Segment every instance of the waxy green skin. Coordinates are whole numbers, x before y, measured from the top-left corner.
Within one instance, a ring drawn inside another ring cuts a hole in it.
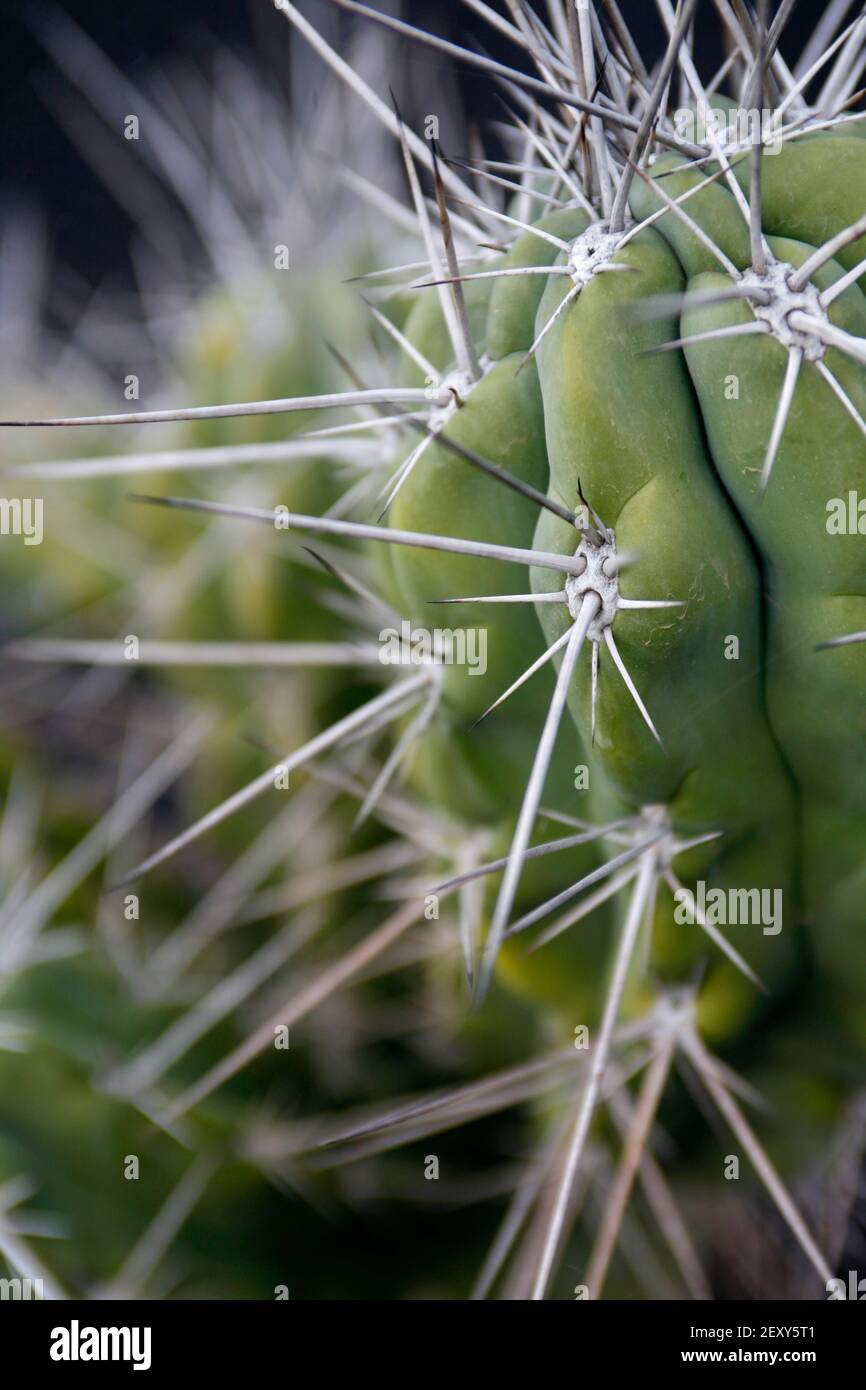
[[[786,237],[817,246],[860,218],[866,207],[866,162],[862,156],[866,122],[856,128],[859,133],[815,132],[787,142],[776,153],[765,153],[762,163],[762,225],[766,236]],[[749,262],[749,239],[744,220],[724,177],[683,203],[684,212],[712,235],[714,242],[743,269]],[[718,268],[718,262],[676,215],[669,213],[656,224],[662,235],[675,247],[688,273]],[[713,162],[698,169],[686,168],[678,155],[666,154],[655,161],[651,169],[652,179],[661,179],[668,195],[674,199],[719,170]],[[642,178],[635,178],[628,200],[635,219],[640,221],[664,205]],[[748,200],[750,177],[750,156],[741,152],[729,157],[734,177]],[[838,262],[848,271],[866,257],[866,234],[838,253]]]
[[[805,917],[812,925],[815,957],[840,991],[863,997],[862,939],[866,924],[866,721],[863,714],[866,649],[861,645],[818,651],[821,641],[866,627],[866,549],[857,529],[841,535],[827,524],[833,500],[866,494],[866,444],[860,431],[812,364],[804,363],[767,494],[759,498],[758,481],[784,375],[786,352],[772,338],[744,338],[690,345],[685,355],[715,464],[751,534],[765,570],[767,646],[766,687],[770,720],[797,785]],[[866,194],[862,138],[814,135],[764,161],[764,219],[766,228],[786,234],[767,237],[773,255],[798,267],[811,254],[814,242],[823,242],[862,215]],[[744,223],[728,190],[718,184],[688,201],[687,210],[742,269],[751,260]],[[689,290],[718,289],[731,283],[691,232],[669,216],[658,224],[687,270]],[[686,308],[678,328],[685,336],[749,320],[752,312],[742,303]],[[838,350],[828,348],[824,360],[862,414],[866,408],[866,371]],[[866,332],[866,308],[860,280],[831,305],[830,320],[862,338]],[[813,284],[824,289],[864,256],[863,238],[813,275]],[[635,215],[644,215],[658,204],[644,184],[631,197]],[[664,181],[673,196],[695,181],[691,175],[675,174]]]
[[[401,614],[421,628],[477,628],[486,633],[487,670],[473,675],[468,667],[443,667],[444,715],[456,734],[468,727],[520,674],[541,651],[539,627],[531,605],[436,605],[431,599],[527,591],[526,572],[513,565],[483,559],[394,547],[389,558]],[[395,527],[529,548],[536,516],[533,504],[502,487],[436,443],[429,448],[388,512],[389,523]],[[447,425],[448,436],[541,489],[546,481],[543,422],[535,368],[531,363],[518,374],[522,355],[516,353],[492,365]],[[513,803],[528,774],[540,709],[549,696],[550,672],[541,674],[538,686],[529,685],[459,745],[468,767],[481,764],[487,819]],[[458,791],[451,761],[433,770],[445,781],[446,804],[456,811],[466,810],[465,791]]]
[[[685,350],[717,464],[765,557],[769,590],[767,696],[773,726],[788,758],[801,793],[806,893],[810,915],[822,924],[816,936],[819,953],[850,979],[850,953],[828,952],[840,929],[863,931],[866,924],[862,891],[866,817],[866,721],[863,713],[866,649],[860,645],[825,651],[815,649],[829,637],[863,629],[866,619],[866,546],[860,533],[838,534],[828,530],[828,502],[866,494],[866,445],[857,427],[811,364],[803,364],[789,422],[766,497],[758,501],[755,484],[784,370],[785,354],[780,345],[768,339],[747,339],[737,355],[740,400],[720,400],[721,374],[731,370],[730,354],[717,342]],[[866,408],[866,373],[832,348],[825,361],[862,413]],[[862,336],[866,330],[866,304],[855,286],[836,301],[831,313],[833,321]],[[686,334],[741,320],[743,309],[727,307],[685,313],[682,324]],[[770,239],[773,252],[796,265],[812,250],[792,242]],[[830,264],[814,278],[820,288],[832,282],[842,271]],[[692,282],[696,289],[711,286],[719,277],[702,275]]]
[[[376,546],[376,561],[394,605],[419,628],[478,627],[487,632],[487,671],[473,676],[466,667],[444,667],[444,708],[416,758],[416,775],[439,801],[458,814],[476,813],[489,822],[519,803],[552,687],[552,670],[543,671],[471,734],[468,728],[544,649],[533,605],[435,605],[431,599],[529,591],[528,574],[515,565],[399,547]],[[544,492],[548,473],[542,406],[535,363],[523,360],[533,337],[536,310],[546,277],[469,281],[464,286],[477,349],[486,371],[447,423],[445,434]],[[441,445],[431,445],[388,511],[391,526],[530,548],[537,514],[537,506],[483,475]],[[424,290],[405,330],[422,353],[442,372],[453,365],[436,292]],[[573,767],[583,761],[578,740],[572,735],[571,746],[552,773],[548,800],[564,809],[573,809]],[[528,233],[521,236],[501,265],[549,264],[559,252],[550,243]],[[569,211],[542,220],[541,225],[563,237],[586,224],[584,215]],[[403,378],[410,384],[424,383],[421,371],[413,366]]]
[[[674,868],[687,885],[782,890],[785,919],[781,935],[764,935],[759,925],[725,926],[725,936],[775,989],[797,971],[802,913],[826,925],[820,937],[826,968],[843,975],[848,965],[847,927],[863,927],[866,874],[866,733],[861,708],[866,652],[861,646],[815,653],[818,641],[866,626],[866,588],[861,537],[827,535],[827,501],[866,484],[863,437],[812,367],[805,369],[767,498],[758,501],[757,483],[784,372],[785,352],[769,339],[744,338],[655,356],[643,352],[680,335],[752,317],[743,301],[647,322],[634,309],[657,295],[730,284],[710,250],[671,213],[617,255],[634,273],[595,277],[549,332],[536,355],[543,429],[529,480],[572,509],[579,505],[579,487],[624,550],[638,550],[640,559],[620,576],[623,597],[686,600],[682,609],[619,611],[613,629],[621,654],[660,731],[664,747],[658,749],[603,646],[595,746],[590,746],[590,653],[588,643],[568,701],[591,774],[589,794],[571,791],[568,810],[600,821],[662,802],[681,837],[721,830],[723,838],[679,857]],[[865,199],[861,139],[834,135],[832,148],[815,134],[764,160],[765,227],[773,254],[798,266],[819,243],[861,215]],[[504,490],[491,493],[483,524],[461,529],[462,506],[471,493],[454,459],[442,462],[438,489],[423,464],[394,524],[526,544],[526,513],[506,507]],[[494,280],[480,350],[501,358],[495,371],[533,340],[573,284],[567,276]],[[517,473],[527,466],[523,448],[508,454],[508,438],[538,415],[539,397],[509,403],[496,378],[477,389],[478,424],[465,406],[455,427],[473,430],[472,447]],[[741,209],[722,179],[689,200],[687,210],[740,271],[751,263],[749,232]],[[702,991],[704,1023],[711,1038],[735,1031],[754,1013],[754,992],[711,947],[713,953]],[[658,894],[653,937],[656,970],[681,979],[709,949],[698,928],[675,925],[667,888]],[[520,647],[520,670],[537,654],[525,617],[541,624],[545,647],[572,622],[565,605],[538,605],[537,616],[509,609],[493,618],[508,653]],[[412,556],[405,568],[391,555],[400,590],[418,605],[430,579],[456,571],[449,558]],[[539,513],[534,533],[535,547],[573,555],[581,534],[548,512]],[[705,177],[672,155],[656,161],[652,172],[675,198]],[[862,412],[866,412],[864,370],[831,350],[826,361]],[[866,303],[855,286],[833,305],[833,322],[866,336]],[[528,234],[520,237],[505,264],[563,264],[565,257]],[[642,219],[663,205],[639,177],[630,191],[632,214]],[[829,284],[864,254],[859,242],[814,277],[818,289]],[[572,210],[544,223],[569,240],[588,224],[584,213]],[[537,679],[538,704],[527,699],[534,743],[549,696],[549,680]],[[478,593],[524,587],[516,571],[509,586],[491,584],[489,562],[477,562]],[[813,165],[830,160],[845,176],[815,191]],[[535,592],[563,587],[560,574],[532,572]],[[450,697],[455,707],[470,696],[466,680]],[[732,372],[741,383],[738,400],[726,398]],[[524,779],[509,774],[516,808]],[[740,162],[736,176],[747,189],[748,164]],[[437,754],[446,754],[450,736],[442,732]],[[481,518],[480,491],[469,504]]]
[[[656,697],[662,730],[677,729],[677,756],[657,750],[605,654],[598,742],[592,757],[579,751],[588,745],[588,660],[571,698],[582,741],[563,731],[574,752],[555,759],[550,781],[577,762],[592,763],[591,795],[565,784],[565,810],[602,819],[634,812],[647,802],[666,802],[682,835],[724,830],[728,840],[680,857],[676,867],[688,883],[703,875],[716,886],[780,888],[790,898],[794,840],[790,788],[753,692],[751,709],[736,698],[729,722],[743,752],[766,785],[768,797],[759,803],[744,794],[743,765],[722,748],[715,700],[707,701],[707,664],[739,684],[738,666],[724,660],[724,636],[734,631],[759,661],[758,584],[747,545],[704,458],[690,466],[704,447],[681,359],[634,358],[634,323],[623,316],[639,276],[646,295],[682,287],[682,275],[662,239],[650,231],[625,257],[638,275],[599,277],[547,338],[539,355],[546,425],[534,365],[521,355],[572,282],[563,276],[494,281],[488,320],[496,346],[515,348],[474,388],[447,432],[542,488],[551,469],[553,495],[575,508],[578,476],[599,512],[628,536],[659,535],[650,555],[623,582],[624,594],[689,599],[686,610],[622,615],[616,628],[625,658],[646,698]],[[531,507],[434,445],[392,507],[391,524],[529,546],[535,521]],[[425,600],[432,594],[518,591],[526,582],[517,570],[493,581],[489,562],[392,549],[388,554],[392,581],[417,622],[426,621]],[[467,737],[454,720],[442,720],[425,737],[415,761],[414,781],[440,804],[465,810],[480,777],[479,733]],[[490,650],[499,641],[494,698],[567,624],[565,607],[543,605],[543,639],[530,609],[485,610]],[[558,947],[516,964],[517,945],[506,948],[502,971],[512,984],[574,1009],[576,978],[587,979],[587,930],[581,944],[573,932]],[[550,678],[543,673],[520,696],[527,713],[510,724],[508,706],[489,720],[501,763],[516,723],[522,724],[524,759],[504,780],[499,766],[486,784],[503,788],[497,811],[518,805],[549,696]],[[739,1025],[754,1006],[754,991],[720,958],[707,979],[709,1036],[716,1037]],[[666,889],[658,895],[656,962],[680,979],[707,950],[698,928],[672,927],[672,901]],[[529,865],[519,899],[529,903],[576,877],[575,855]],[[580,539],[579,533],[543,511],[535,528],[535,545],[570,555]],[[446,690],[451,708],[479,708],[483,678],[447,671]],[[508,259],[537,265],[558,258],[556,248],[526,234]],[[708,512],[725,544],[708,559],[689,517]],[[791,923],[771,957],[777,979],[788,970],[795,931]],[[750,960],[763,943],[753,926],[727,932]],[[668,418],[669,439],[661,451],[657,403],[668,398],[681,404]],[[588,224],[583,213],[572,213],[555,230],[575,236]],[[562,588],[561,575],[532,575],[534,590]],[[432,347],[434,316],[424,307],[422,352]],[[576,973],[566,980],[561,967],[563,952],[574,959]],[[633,418],[625,434],[609,433],[612,421]],[[668,327],[656,325],[646,342],[662,340]],[[547,803],[562,792],[548,788]],[[598,863],[587,850],[579,858]]]
[[[523,277],[510,277],[494,280],[489,302],[486,337],[488,351],[495,360],[515,351],[526,352],[533,340],[538,309],[548,281],[545,276],[531,275]],[[511,269],[552,265],[561,258],[556,246],[534,234],[527,232],[519,236],[502,262],[502,267]],[[536,226],[568,242],[579,236],[589,224],[589,217],[581,209],[565,209],[536,219]]]
[[[421,794],[457,816],[497,827],[490,856],[506,854],[552,689],[555,671],[549,666],[474,730],[468,726],[543,652],[546,643],[532,605],[433,605],[432,598],[530,591],[529,572],[510,564],[383,545],[375,547],[375,562],[389,597],[401,614],[420,627],[483,627],[487,632],[488,672],[472,677],[465,668],[444,667],[444,699],[436,719],[420,741],[411,766],[411,781]],[[535,362],[524,357],[533,340],[537,307],[547,281],[544,276],[467,282],[465,289],[476,346],[485,363],[485,374],[447,424],[446,435],[545,492],[548,466],[541,398]],[[389,509],[388,525],[531,548],[538,507],[488,478],[441,446],[433,444]],[[569,1014],[590,1017],[609,936],[609,916],[601,911],[581,937],[569,932],[551,948],[527,958],[522,939],[503,946],[501,973],[513,990]],[[580,847],[529,862],[522,879],[516,910],[531,907],[597,866],[592,847]],[[545,791],[545,804],[581,815],[583,795],[574,791],[575,768],[587,762],[575,728],[565,724]],[[419,349],[440,372],[453,365],[436,293],[427,289],[407,320],[406,331]],[[527,232],[518,239],[502,266],[551,264],[560,252],[549,243]],[[588,221],[583,213],[570,210],[541,220],[541,226],[563,237],[581,232]],[[539,818],[533,843],[568,835],[567,828]],[[491,877],[484,888],[486,909],[491,910],[499,878]],[[424,383],[422,374],[414,366],[403,375],[408,384]],[[551,588],[562,589],[564,576],[558,575]]]
[[[861,133],[820,132],[788,142],[775,154],[765,156],[762,165],[762,221],[765,235],[792,238],[819,247],[839,231],[857,221],[866,209],[866,164],[862,141],[866,126],[864,122],[858,127]],[[866,257],[866,238],[865,234],[839,253],[838,262],[848,271]],[[749,161],[737,163],[735,171],[738,181],[748,196]],[[865,272],[858,283],[866,289]]]
[[[683,289],[683,273],[662,238],[650,228],[616,257],[635,273],[597,276],[549,333],[538,353],[553,494],[575,507],[579,485],[605,524],[615,530],[618,550],[639,552],[641,558],[621,575],[623,597],[688,600],[682,609],[619,611],[613,632],[627,668],[658,726],[665,747],[656,746],[604,648],[600,654],[598,719],[592,769],[632,811],[652,802],[667,804],[675,829],[684,836],[722,829],[724,838],[676,864],[682,878],[703,877],[714,886],[773,886],[793,901],[794,820],[791,785],[764,715],[759,676],[762,654],[759,576],[747,542],[712,470],[689,383],[680,354],[640,355],[675,334],[673,320],[638,324],[634,310],[639,301]],[[790,965],[796,929],[792,919],[771,945],[754,926],[728,927],[725,935],[760,970],[783,978]],[[695,927],[656,932],[657,953],[676,974],[690,970],[707,945]],[[590,738],[590,667],[587,659],[574,682],[570,705],[586,744]],[[573,552],[577,538],[565,524],[544,513],[535,532],[538,547]],[[566,630],[567,611],[552,606],[539,613],[549,641]],[[539,327],[553,311],[565,291],[552,281],[540,308]],[[740,660],[726,660],[726,639],[733,634],[740,642]],[[660,893],[657,922],[670,921],[671,898]],[[532,575],[537,589],[550,587],[547,572]],[[754,778],[762,786],[762,797],[753,796]],[[733,967],[715,962],[724,977]]]
[[[711,342],[686,348],[685,353],[717,466],[764,558],[770,590],[768,692],[772,720],[805,791],[866,813],[866,745],[852,738],[844,764],[840,758],[840,745],[860,721],[861,697],[854,671],[866,675],[866,652],[856,647],[830,654],[814,650],[820,640],[862,627],[866,614],[866,548],[861,534],[835,534],[828,531],[828,502],[866,491],[866,441],[813,364],[803,364],[790,416],[766,495],[759,497],[758,480],[785,368],[786,352],[770,335],[731,342]],[[684,333],[691,334],[748,320],[752,313],[744,304],[688,309],[681,319]],[[866,372],[832,348],[825,361],[860,410],[866,409]],[[854,286],[835,302],[830,315],[836,324],[862,336],[866,331],[866,300]],[[771,237],[769,246],[780,259],[799,265],[813,248]],[[689,283],[697,291],[723,284],[723,277],[703,274]],[[819,289],[832,283],[842,272],[830,264],[814,278]],[[735,395],[724,385],[734,370],[740,387]],[[832,720],[819,717],[821,709],[834,711]]]

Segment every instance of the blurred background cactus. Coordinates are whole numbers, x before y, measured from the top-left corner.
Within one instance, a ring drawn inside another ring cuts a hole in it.
[[[866,19],[862,5],[694,3],[384,6],[278,3],[255,14],[265,42],[247,54],[192,29],[187,56],[115,64],[98,32],[56,9],[38,13],[36,75],[59,122],[130,222],[111,275],[92,285],[49,239],[37,204],[7,202],[0,241],[4,517],[38,496],[40,540],[4,528],[0,699],[0,1272],[42,1279],[46,1296],[153,1298],[819,1298],[860,1264],[864,1157],[863,622],[866,576],[855,495],[866,486],[866,171],[860,110]],[[830,528],[834,500],[854,495],[854,527]],[[713,893],[745,909],[706,910]]]

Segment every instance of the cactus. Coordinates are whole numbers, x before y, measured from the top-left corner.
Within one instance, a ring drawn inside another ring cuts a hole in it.
[[[473,1065],[453,1087],[309,1122],[260,1125],[233,1142],[247,1159],[309,1178],[521,1105],[528,1151],[476,1284],[462,1259],[445,1280],[449,1294],[537,1299],[574,1294],[564,1268],[583,1267],[577,1297],[713,1295],[712,1260],[760,1296],[826,1297],[841,1269],[846,1202],[819,1228],[820,1194],[832,1179],[830,1133],[845,1133],[864,1075],[866,748],[861,708],[866,581],[858,489],[866,480],[866,166],[858,86],[866,55],[866,17],[832,5],[799,55],[785,48],[792,7],[657,3],[664,54],[654,66],[642,57],[616,4],[548,4],[546,20],[512,5],[485,12],[521,57],[512,67],[350,0],[336,7],[503,81],[511,101],[504,159],[457,160],[412,129],[288,0],[275,8],[396,139],[420,250],[364,273],[372,339],[389,357],[389,384],[368,386],[377,365],[348,325],[340,349],[353,388],[283,392],[278,358],[257,376],[272,398],[4,423],[117,428],[163,422],[217,430],[223,415],[280,421],[269,437],[303,440],[295,415],[346,408],[371,413],[347,452],[360,476],[341,492],[339,467],[293,480],[285,512],[271,497],[146,495],[138,502],[249,523],[277,530],[291,556],[326,544],[330,602],[303,613],[231,607],[248,636],[312,643],[296,659],[358,667],[342,685],[305,687],[306,725],[283,755],[144,855],[123,881],[158,883],[228,821],[309,768],[340,792],[334,824],[346,833],[389,837],[373,851],[414,872],[387,888],[402,900],[384,919],[341,949],[266,1018],[157,1106],[163,1126],[226,1117],[218,1096],[271,1047],[274,1026],[292,1026],[413,941],[428,952],[426,988],[448,987]],[[751,1287],[729,1240],[763,1209],[783,1253],[776,1284]],[[731,52],[718,73],[700,75],[692,39],[712,13]],[[170,466],[181,475],[201,440],[184,435]],[[747,1114],[758,1093],[773,1100],[772,1126]],[[47,655],[37,637],[15,647],[25,660]],[[77,466],[58,463],[56,478],[71,487]],[[742,1199],[724,1191],[743,1163]],[[372,464],[364,431],[383,444]]]

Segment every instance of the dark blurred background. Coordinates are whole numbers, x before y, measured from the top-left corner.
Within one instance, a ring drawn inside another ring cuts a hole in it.
[[[23,196],[36,200],[46,211],[54,254],[91,284],[129,278],[126,247],[132,227],[127,217],[85,162],[57,120],[56,103],[70,98],[70,87],[57,73],[37,35],[59,8],[64,10],[134,82],[162,60],[184,54],[206,65],[208,51],[219,45],[254,58],[271,80],[288,85],[290,27],[267,0],[150,0],[144,5],[123,5],[114,0],[79,0],[56,7],[41,0],[4,0],[0,31],[0,202]],[[514,48],[457,0],[377,0],[374,8],[399,13],[408,20],[464,44],[479,44],[502,61],[515,62]],[[449,58],[401,41],[393,85],[409,117],[420,66],[428,70],[421,86],[429,90],[432,69],[447,70]],[[482,123],[498,114],[493,83],[466,67],[460,75],[461,98],[469,119]],[[621,8],[646,56],[660,47],[660,24],[653,0],[620,0]],[[299,7],[329,34],[343,42],[361,20],[339,11],[325,0],[299,0]],[[788,43],[795,52],[800,34],[806,31],[824,7],[820,0],[801,0],[790,22]],[[714,4],[705,0],[697,42],[708,62],[714,61],[718,35]]]

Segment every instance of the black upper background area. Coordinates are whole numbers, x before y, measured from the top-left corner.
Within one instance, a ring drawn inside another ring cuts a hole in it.
[[[132,229],[128,218],[86,163],[60,125],[45,95],[71,92],[34,35],[41,21],[50,19],[53,5],[45,0],[0,0],[0,201],[7,206],[18,196],[30,198],[44,210],[55,256],[92,284],[129,277],[126,249]],[[201,59],[210,44],[225,45],[254,59],[274,81],[287,82],[290,27],[268,0],[152,0],[128,5],[120,0],[63,0],[59,5],[133,81],[170,55],[181,54]],[[500,60],[515,63],[515,49],[458,0],[403,0],[402,18],[464,44],[478,43]],[[422,65],[449,68],[450,58],[402,41],[392,83],[410,119],[419,115],[412,110],[413,73]],[[501,115],[492,80],[465,66],[458,77],[467,117],[481,124]],[[661,49],[661,29],[654,0],[620,0],[621,7],[643,52],[654,58]],[[698,11],[705,17],[697,38],[700,58],[717,61],[718,27],[713,4],[704,0]],[[821,0],[801,0],[788,27],[794,49],[824,8]],[[318,12],[333,8],[324,0],[298,0],[300,9],[315,21]],[[364,21],[343,13],[340,18],[341,35]],[[394,9],[394,0],[373,0],[373,8]]]

